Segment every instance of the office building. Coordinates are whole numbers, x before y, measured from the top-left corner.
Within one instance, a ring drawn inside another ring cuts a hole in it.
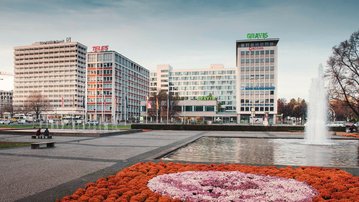
[[[268,35],[260,35],[248,35],[251,36],[256,36],[243,40],[238,40],[236,43],[236,61],[237,65],[236,82],[236,99],[237,121],[239,123],[261,123],[267,119],[270,123],[275,123],[275,116],[277,112],[277,95],[278,65],[278,49],[277,45],[280,39],[276,38],[267,38]]]
[[[173,96],[177,96],[184,100],[200,100],[204,97],[210,95],[214,96],[220,105],[219,112],[231,112],[235,113],[236,108],[235,97],[235,74],[236,68],[224,68],[224,65],[217,64],[216,65],[212,65],[208,68],[196,69],[174,69],[169,65],[158,65],[155,72],[151,72],[150,83],[150,94],[158,93],[162,90],[170,92]]]
[[[115,51],[108,50],[108,46],[94,46],[92,52],[87,53],[87,120],[97,120],[101,122],[108,122],[117,123],[121,121],[135,121],[139,120],[140,114],[140,107],[141,101],[144,101],[149,92],[149,81],[150,71],[133,61]]]
[[[86,80],[86,57],[87,47],[79,42],[72,42],[70,37],[65,40],[47,41],[33,43],[30,45],[14,47],[14,53],[15,67],[13,104],[15,111],[25,111],[26,103],[30,96],[35,93],[40,93],[43,97],[49,101],[49,108],[43,113],[42,118],[46,119],[50,115],[55,115],[59,116],[68,115],[84,115],[85,84]]]

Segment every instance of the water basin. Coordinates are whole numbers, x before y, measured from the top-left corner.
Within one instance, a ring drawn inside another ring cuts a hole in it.
[[[162,160],[170,160],[194,162],[232,163],[271,165],[315,166],[332,167],[346,167],[359,168],[358,154],[359,140],[333,140],[331,145],[311,145],[305,144],[305,139],[275,139],[253,138],[202,137],[186,146],[179,149],[163,157]]]

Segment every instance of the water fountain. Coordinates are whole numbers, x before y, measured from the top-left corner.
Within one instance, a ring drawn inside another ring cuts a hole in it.
[[[180,147],[172,152],[162,157],[162,160],[173,161],[228,163],[257,164],[268,165],[284,165],[336,167],[359,168],[358,154],[359,140],[342,139],[338,137],[334,140],[329,139],[326,123],[328,110],[327,105],[327,94],[324,87],[323,68],[320,64],[318,71],[318,77],[312,80],[309,99],[308,120],[305,131],[305,139],[301,139],[301,135],[294,139],[291,135],[274,138],[261,138],[259,135],[268,133],[259,131],[258,134],[254,133],[252,137],[246,135],[245,137],[241,135],[230,137],[216,136],[206,137],[202,137],[192,142],[184,147]]]
[[[327,113],[328,109],[327,104],[327,95],[326,90],[324,86],[324,82],[323,69],[322,65],[320,63],[318,70],[318,77],[312,79],[312,81],[309,93],[308,117],[307,124],[305,128],[305,143],[308,144],[323,145],[331,143],[328,137],[328,131],[326,127]]]

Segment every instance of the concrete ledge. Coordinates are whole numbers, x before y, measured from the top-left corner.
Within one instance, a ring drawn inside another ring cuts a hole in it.
[[[300,131],[304,131],[305,126],[269,126],[253,125],[255,126],[249,125],[195,125],[173,124],[132,124],[131,127],[133,129],[141,129],[164,130],[189,130],[212,131],[266,131],[287,132]],[[339,132],[345,131],[345,127],[330,127],[329,129],[330,131]]]

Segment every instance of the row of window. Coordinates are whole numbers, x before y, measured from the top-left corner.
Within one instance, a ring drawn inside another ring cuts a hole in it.
[[[234,90],[235,88],[235,86],[228,85],[230,86],[184,86],[174,87],[170,87],[170,91],[186,90],[190,90],[197,91],[195,90],[202,91],[208,90],[219,91],[230,90]],[[231,91],[227,91],[229,92]]]
[[[190,76],[184,77],[186,76],[178,77],[170,77],[169,79],[170,81],[187,80],[222,80],[235,79],[235,75],[233,74],[234,75],[218,76]]]
[[[251,66],[253,67],[248,66],[244,66],[242,67],[241,68],[241,72],[248,71],[274,71],[274,66]]]
[[[241,55],[263,55],[274,54],[274,50],[263,50],[259,51],[241,51]]]
[[[216,75],[235,74],[235,70],[218,70],[216,71],[196,71],[180,72],[171,72],[170,71],[169,76],[181,76],[198,75]],[[153,76],[156,76],[154,73]]]
[[[12,96],[1,96],[0,98],[3,102],[3,100],[7,100],[12,99]]]
[[[274,58],[265,58],[249,59],[243,59],[242,57],[241,62],[241,64],[248,63],[265,63],[263,62],[267,63],[271,62],[272,63],[274,62]]]
[[[271,111],[271,112],[274,111],[274,107],[254,107],[254,111],[266,112]],[[252,107],[241,107],[241,109],[240,107],[241,111],[245,111],[249,112],[252,111]]]
[[[259,79],[274,79],[274,74],[260,74],[256,75],[250,74],[252,75],[246,74],[242,75],[241,74],[241,78],[242,80],[246,79],[248,80]]]
[[[107,111],[111,111],[112,109],[112,105],[97,105],[97,108],[96,105],[87,105],[87,109],[90,111],[94,111],[95,110],[100,111],[104,110]],[[138,108],[137,106],[133,106],[127,105],[127,107],[126,112],[133,111],[134,111]],[[115,111],[123,110],[124,107],[123,106],[121,107],[117,107],[119,108]],[[122,110],[121,109],[122,107]]]
[[[240,47],[260,47],[269,46],[273,46],[276,44],[273,42],[269,42],[270,41],[266,42],[254,42],[240,43]]]
[[[254,103],[274,103],[274,99],[263,99],[259,100],[254,100],[253,104]],[[253,100],[247,99],[241,99],[241,103],[245,103],[249,104],[247,103],[252,103]]]

